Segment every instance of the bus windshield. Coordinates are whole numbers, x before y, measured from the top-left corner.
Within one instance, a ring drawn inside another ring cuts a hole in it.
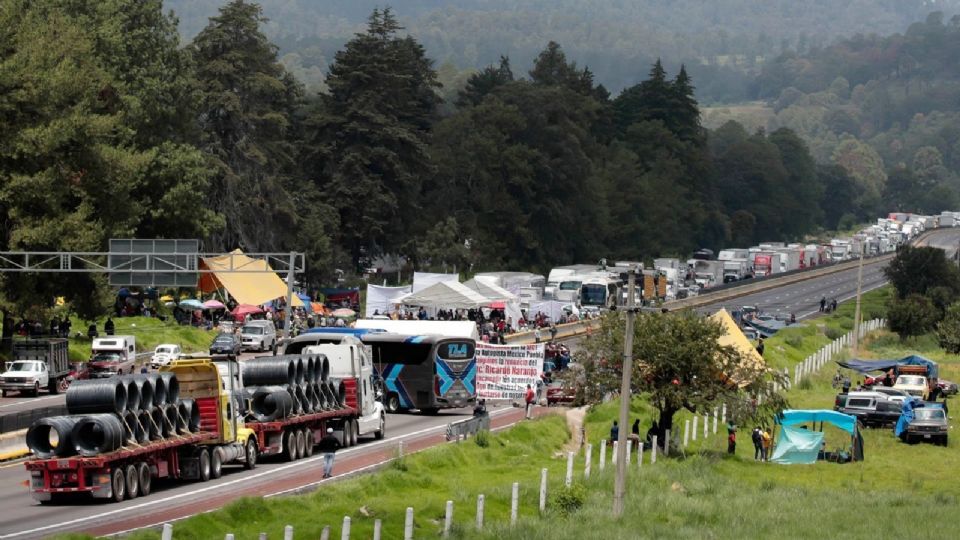
[[[606,289],[604,285],[598,284],[584,284],[581,289],[581,304],[585,306],[601,306],[605,305],[606,299]]]

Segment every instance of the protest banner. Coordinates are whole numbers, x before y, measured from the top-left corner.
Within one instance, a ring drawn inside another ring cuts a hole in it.
[[[477,384],[478,397],[485,399],[523,399],[527,383],[536,388],[536,384],[541,380],[545,351],[544,344],[514,345],[497,345],[478,342],[476,346]]]

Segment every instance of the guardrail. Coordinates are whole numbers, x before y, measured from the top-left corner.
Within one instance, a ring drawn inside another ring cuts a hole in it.
[[[447,425],[446,430],[446,441],[459,441],[460,439],[476,433],[481,430],[490,430],[490,418],[489,414],[479,415],[471,418],[453,422]]]

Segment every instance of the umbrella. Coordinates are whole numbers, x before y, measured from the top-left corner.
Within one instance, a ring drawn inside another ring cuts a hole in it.
[[[175,303],[171,301],[166,301],[168,302],[164,302],[164,306],[169,307],[173,307],[176,305]]]
[[[313,313],[317,313],[322,314],[326,312],[325,305],[319,302],[313,302],[310,304],[311,310],[312,308]]]
[[[195,299],[189,298],[181,301],[179,305],[182,309],[199,310],[204,309],[204,305],[199,301]]]
[[[159,300],[163,302],[170,302],[174,301],[174,297],[170,295],[165,295],[161,297],[160,298]]]
[[[119,289],[118,294],[121,298],[126,298],[124,297],[130,296],[130,290],[124,287]]]
[[[305,306],[309,306],[311,304],[312,300],[310,296],[306,294],[302,293],[296,293],[296,296],[303,302]]]
[[[236,320],[242,320],[249,314],[256,314],[263,313],[263,309],[257,306],[246,304],[239,305],[231,312],[235,319]]]
[[[340,308],[333,311],[331,315],[337,318],[350,318],[355,316],[357,314],[352,309],[346,308]]]
[[[202,304],[205,310],[210,310],[225,309],[226,307],[224,304],[214,299],[210,299]]]

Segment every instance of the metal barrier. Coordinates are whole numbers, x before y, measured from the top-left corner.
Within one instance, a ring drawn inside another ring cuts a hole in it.
[[[66,405],[55,406],[31,409],[5,414],[0,417],[0,433],[6,433],[29,428],[37,419],[53,416],[67,415],[67,410]]]
[[[457,440],[476,433],[481,430],[489,430],[490,426],[490,417],[488,413],[480,416],[475,416],[468,419],[461,420],[448,424],[446,428],[446,441]]]

